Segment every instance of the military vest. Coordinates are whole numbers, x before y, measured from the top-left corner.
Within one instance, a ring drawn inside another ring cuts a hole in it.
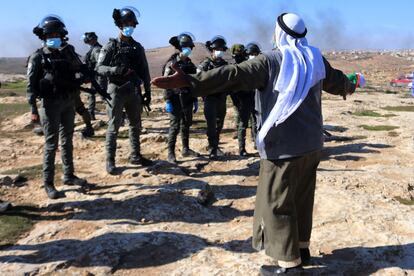
[[[75,62],[69,58],[69,55],[65,55],[65,53],[61,51],[51,51],[45,52],[43,47],[36,52],[41,56],[41,75],[42,77],[39,82],[39,98],[63,98],[68,97],[70,93],[73,93],[80,84],[76,77],[76,73]]]
[[[141,67],[140,52],[140,44],[134,41],[130,43],[122,41],[115,39],[110,39],[111,44],[112,42],[113,55],[109,65],[112,67],[116,66],[120,66],[134,70],[137,74],[134,76],[125,77],[121,76],[113,76],[109,77],[109,81],[118,84],[122,84],[131,81],[138,86],[142,83],[142,77],[139,75]]]

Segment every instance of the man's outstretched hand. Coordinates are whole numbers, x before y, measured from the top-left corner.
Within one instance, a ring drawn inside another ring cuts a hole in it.
[[[172,64],[172,68],[175,72],[173,75],[165,77],[159,77],[155,78],[150,82],[154,85],[160,88],[165,89],[170,89],[188,87],[190,86],[190,84],[186,77],[185,73],[180,69],[176,63]]]

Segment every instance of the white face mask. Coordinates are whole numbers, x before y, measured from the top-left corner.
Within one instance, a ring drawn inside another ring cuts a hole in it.
[[[254,55],[249,55],[249,60],[253,59],[257,56]]]
[[[214,56],[217,58],[222,58],[224,55],[224,51],[222,51],[214,50]]]

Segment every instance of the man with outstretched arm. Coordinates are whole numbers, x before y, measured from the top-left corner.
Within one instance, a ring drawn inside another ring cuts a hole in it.
[[[193,96],[204,96],[225,91],[247,91],[257,89],[256,100],[258,127],[257,146],[261,158],[260,169],[253,224],[253,247],[259,250],[264,248],[267,255],[274,259],[276,266],[261,266],[260,275],[294,274],[302,271],[302,264],[310,260],[309,243],[311,235],[313,210],[317,168],[320,161],[323,144],[323,134],[321,104],[321,90],[345,97],[353,93],[363,80],[362,75],[356,74],[356,82],[352,82],[340,71],[333,68],[317,48],[309,46],[305,37],[307,32],[304,22],[297,14],[281,14],[277,20],[274,36],[274,41],[277,46],[275,50],[239,64],[225,66],[205,72],[185,76],[177,67],[175,75],[153,79],[152,83],[161,88],[190,87]]]

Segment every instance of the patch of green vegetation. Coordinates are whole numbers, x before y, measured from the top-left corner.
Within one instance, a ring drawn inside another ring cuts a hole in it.
[[[398,94],[398,92],[396,91],[389,90],[385,90],[384,93],[387,94]]]
[[[384,116],[379,113],[371,110],[358,110],[360,111],[356,111],[351,114],[357,116],[363,116],[376,117],[380,117]]]
[[[360,127],[366,130],[373,131],[389,131],[394,130],[399,128],[398,126],[384,125],[361,125],[358,127]]]
[[[414,205],[414,199],[405,199],[398,196],[394,198],[396,199],[396,200],[402,204],[407,205]]]
[[[2,87],[0,90],[0,97],[6,97],[25,96],[26,94],[26,88],[27,82],[25,81],[20,81],[16,82],[4,83],[3,82]]]
[[[390,131],[388,134],[388,136],[393,137],[398,137],[399,135],[399,133],[394,131]]]
[[[41,177],[43,169],[43,164],[40,164],[36,165],[27,167],[12,169],[5,171],[2,172],[2,174],[7,175],[15,175],[17,174],[22,176],[28,179],[28,180],[32,180]],[[56,171],[61,171],[61,166],[57,165],[55,168]]]
[[[30,108],[28,104],[26,103],[13,103],[11,104],[0,104],[0,119],[3,119],[7,117],[15,117],[23,114],[30,111]]]
[[[129,139],[129,130],[122,130],[124,131],[120,131],[118,134],[118,138],[121,139]]]
[[[27,83],[27,81],[23,80],[19,81],[13,82],[7,82],[2,84],[2,89],[18,90],[22,91],[26,91]]]
[[[400,94],[400,98],[406,99],[408,98],[412,98],[414,97],[410,94],[412,93],[405,93],[401,95]]]
[[[14,244],[19,238],[23,234],[29,231],[33,226],[33,222],[29,219],[24,217],[18,216],[12,216],[0,215],[0,246],[9,245]]]
[[[393,117],[398,115],[392,114],[384,114],[384,115],[374,111],[370,110],[358,110],[354,112],[353,111],[352,115],[357,116],[377,117]]]
[[[414,105],[411,105],[407,106],[388,106],[381,108],[388,111],[407,112],[414,112]]]
[[[19,168],[12,169],[1,172],[1,174],[8,175],[19,175],[29,180],[33,180],[41,177],[43,172],[43,164],[39,164],[37,165]],[[62,172],[62,168],[61,164],[56,164],[55,167],[55,173],[57,174],[61,174]]]

